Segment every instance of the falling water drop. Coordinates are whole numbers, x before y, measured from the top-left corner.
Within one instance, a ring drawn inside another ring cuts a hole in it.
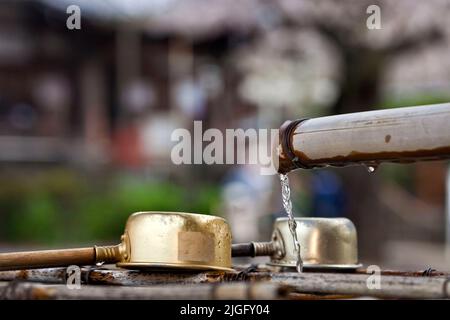
[[[374,173],[377,169],[379,165],[375,163],[371,163],[369,164],[365,164],[366,167],[368,172],[370,173]]]

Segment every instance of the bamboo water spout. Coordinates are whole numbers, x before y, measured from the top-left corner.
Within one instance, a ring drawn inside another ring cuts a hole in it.
[[[381,110],[346,114],[285,122],[280,129],[280,143],[276,149],[275,155],[279,161],[278,173],[285,173],[300,168],[308,169],[329,166],[344,166],[356,164],[364,164],[370,167],[375,167],[382,162],[408,163],[417,161],[446,159],[450,157],[450,103],[441,104]]]

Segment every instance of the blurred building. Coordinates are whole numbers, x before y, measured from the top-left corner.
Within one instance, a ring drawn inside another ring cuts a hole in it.
[[[192,193],[196,184],[206,181],[217,183],[228,171],[241,169],[228,166],[173,166],[170,161],[171,135],[174,128],[192,128],[193,120],[203,120],[203,128],[276,128],[286,119],[389,107],[450,101],[450,78],[448,4],[438,0],[425,4],[416,0],[378,0],[344,1],[338,5],[333,0],[322,0],[320,6],[309,0],[243,0],[238,3],[225,0],[156,0],[150,1],[90,0],[5,0],[0,2],[0,166],[9,169],[9,165],[62,164],[91,168],[104,167],[161,175],[172,183],[183,182]],[[350,205],[341,210],[340,194],[328,202],[339,202],[332,211],[349,213],[360,231],[363,251],[371,253],[387,239],[415,238],[419,240],[442,241],[445,162],[389,171],[389,176],[401,181],[403,188],[382,185],[376,178],[369,179],[365,171],[354,169],[338,171]],[[256,188],[248,187],[244,192],[234,184],[226,193],[234,201],[238,194],[249,212],[256,212],[254,220],[275,210],[252,196]],[[381,5],[383,29],[369,31],[365,25],[367,5],[375,3]],[[81,10],[81,30],[69,30],[66,25],[69,5],[78,5]],[[324,197],[330,200],[328,188],[319,188],[323,194],[312,206],[321,216]],[[268,201],[275,203],[278,196],[278,186],[274,190],[277,194]],[[270,190],[263,182],[250,178],[254,182]],[[241,208],[233,208],[237,220]],[[409,174],[408,180],[401,176],[402,172]],[[257,230],[253,230],[250,238],[256,237]]]
[[[65,162],[86,164],[109,163],[134,168],[155,164],[163,166],[169,161],[171,143],[169,139],[171,131],[178,127],[189,127],[195,119],[204,121],[204,125],[225,128],[246,115],[254,107],[241,101],[236,97],[237,76],[228,65],[229,50],[242,40],[253,35],[245,26],[218,23],[215,29],[201,29],[197,32],[185,27],[182,19],[163,20],[154,26],[134,23],[140,16],[125,17],[121,8],[107,10],[85,3],[81,6],[82,30],[68,30],[65,25],[68,15],[62,2],[55,4],[50,1],[5,1],[0,4],[0,58],[0,146],[2,150],[0,161],[13,162]],[[188,12],[184,19],[188,25],[192,16],[196,12]],[[148,7],[146,12],[151,16],[153,7]],[[189,34],[183,35],[183,30],[190,30]]]

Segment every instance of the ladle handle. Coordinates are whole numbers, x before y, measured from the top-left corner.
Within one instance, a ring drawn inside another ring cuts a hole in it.
[[[272,256],[276,250],[275,246],[273,242],[251,242],[247,243],[232,244],[232,257],[245,257],[266,256]]]
[[[0,253],[0,271],[24,269],[41,268],[60,267],[74,265],[92,265],[98,262],[105,262],[107,263],[116,262],[120,260],[119,246],[109,246],[105,247],[98,247],[82,248],[68,249],[52,250],[34,251],[22,252]]]

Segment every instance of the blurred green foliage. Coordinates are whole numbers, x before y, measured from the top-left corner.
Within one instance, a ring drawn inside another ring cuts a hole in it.
[[[123,231],[126,220],[131,213],[138,211],[180,211],[210,214],[212,208],[216,207],[219,201],[219,187],[208,185],[193,186],[186,188],[164,181],[158,181],[123,175],[92,176],[68,169],[50,169],[31,174],[1,174],[3,182],[0,186],[0,241],[20,243],[35,243],[50,244],[86,242],[109,240],[118,240]]]
[[[415,106],[433,104],[448,103],[450,100],[450,94],[446,93],[419,93],[415,94],[410,94],[403,96],[389,96],[382,100],[382,102],[377,107],[377,109],[395,108],[400,107]]]

